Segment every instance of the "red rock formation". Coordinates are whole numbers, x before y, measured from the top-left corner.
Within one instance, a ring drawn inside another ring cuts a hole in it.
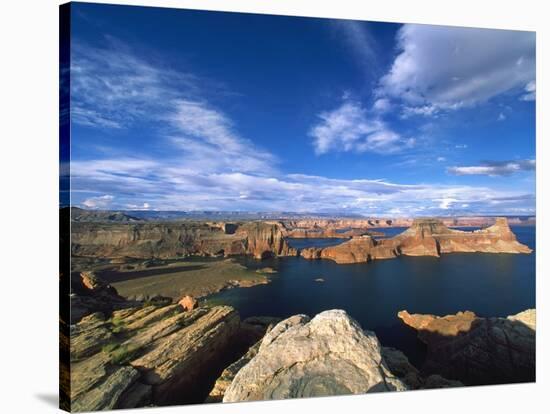
[[[177,303],[186,311],[192,310],[198,307],[198,301],[194,298],[192,296],[186,295]]]
[[[313,259],[324,258],[333,260],[339,263],[359,263],[377,259],[393,258],[401,254],[411,256],[432,256],[439,257],[441,253],[464,252],[509,253],[531,253],[531,249],[517,241],[505,218],[498,218],[493,226],[480,230],[470,232],[451,229],[445,226],[441,220],[433,219],[416,219],[406,231],[392,238],[377,240],[367,236],[357,237],[339,245],[320,249],[312,248],[303,250],[300,255],[307,259]]]

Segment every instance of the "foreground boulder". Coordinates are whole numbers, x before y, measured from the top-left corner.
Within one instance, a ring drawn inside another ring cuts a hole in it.
[[[390,373],[382,357],[380,344],[374,333],[362,330],[360,326],[342,310],[332,310],[320,313],[311,320],[306,315],[296,315],[279,323],[265,335],[252,359],[238,371],[223,398],[224,402],[246,401],[364,393],[369,392],[403,390],[407,389],[404,383]]]
[[[506,318],[480,318],[472,312],[459,312],[455,315],[449,315],[441,317],[432,315],[410,314],[406,311],[399,312],[398,317],[407,325],[417,330],[419,339],[427,345],[427,358],[421,371],[424,375],[438,374],[444,377],[460,381],[467,385],[493,384],[517,382],[535,382],[535,357],[536,345],[535,324],[536,312],[534,308]]]

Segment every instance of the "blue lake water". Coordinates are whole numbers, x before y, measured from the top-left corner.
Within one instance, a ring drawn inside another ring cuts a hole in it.
[[[404,351],[413,363],[421,364],[425,351],[424,347],[416,337],[416,332],[404,326],[397,317],[397,312],[404,309],[412,313],[431,313],[439,315],[449,314],[464,310],[470,310],[481,316],[507,316],[535,306],[535,252],[529,255],[469,253],[444,254],[441,258],[425,257],[399,257],[395,259],[374,261],[370,263],[341,265],[329,260],[307,260],[297,257],[277,258],[266,261],[258,261],[251,259],[241,259],[248,267],[255,268],[270,266],[277,270],[270,284],[248,288],[227,290],[210,297],[209,302],[228,304],[238,309],[242,317],[261,315],[284,317],[300,313],[314,315],[324,310],[337,308],[345,310],[361,324],[363,328],[375,331],[383,345],[396,347]],[[511,227],[519,241],[535,249],[535,227],[519,227]],[[323,278],[325,282],[315,282],[316,278]],[[393,228],[385,230],[398,231]]]

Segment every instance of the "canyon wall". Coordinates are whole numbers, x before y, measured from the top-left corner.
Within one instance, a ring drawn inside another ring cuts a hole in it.
[[[157,223],[149,222],[120,224],[107,223],[73,222],[71,230],[72,254],[76,256],[100,257],[169,258],[191,255],[224,256],[249,254],[257,258],[264,258],[270,256],[280,256],[295,255],[296,251],[289,246],[284,238],[281,226],[278,222],[250,222],[242,224],[214,224],[195,222],[178,222]]]

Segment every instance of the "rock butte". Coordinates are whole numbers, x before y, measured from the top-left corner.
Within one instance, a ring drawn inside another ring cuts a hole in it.
[[[377,240],[369,236],[354,237],[348,241],[338,245],[324,248],[308,248],[300,250],[300,255],[306,259],[329,259],[342,264],[367,262],[373,260],[394,258],[400,255],[417,256],[432,256],[439,257],[442,253],[465,252],[504,253],[531,253],[532,251],[529,247],[519,243],[509,226],[506,218],[497,218],[495,224],[484,229],[472,231],[461,231],[446,227],[441,220],[433,219],[415,219],[411,227],[393,238]]]

